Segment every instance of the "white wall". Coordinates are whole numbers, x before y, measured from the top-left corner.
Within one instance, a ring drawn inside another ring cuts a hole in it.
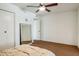
[[[77,45],[77,36],[76,38],[77,34],[77,31],[76,33],[77,29],[77,22],[76,24],[77,19],[77,15],[76,10],[72,10],[72,11],[61,12],[53,13],[49,15],[43,16],[41,20],[41,40],[49,41],[53,42],[66,44],[73,45]]]
[[[15,13],[15,45],[18,46],[20,42],[20,39],[19,34],[20,36],[19,31],[19,23],[23,23],[32,24],[33,18],[35,18],[35,15],[29,12],[24,12],[19,8],[16,6],[12,4],[6,3],[0,3],[0,9],[1,9],[13,12]],[[30,21],[25,21],[25,19],[28,19]]]

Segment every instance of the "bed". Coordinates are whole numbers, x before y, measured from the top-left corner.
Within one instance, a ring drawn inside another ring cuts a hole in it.
[[[0,50],[0,56],[54,56],[56,55],[52,52],[46,49],[41,48],[34,46],[27,45],[23,44],[24,45],[21,45],[17,47],[3,50]]]

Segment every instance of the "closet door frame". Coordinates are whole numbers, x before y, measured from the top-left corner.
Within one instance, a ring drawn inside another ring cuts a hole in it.
[[[12,13],[14,18],[13,17],[13,21],[14,25],[13,23],[14,27],[13,26],[14,30],[13,28],[14,33],[13,36],[14,34],[14,48],[16,46],[15,37],[15,13],[14,12],[2,9],[0,9],[2,11],[9,12],[7,13]]]
[[[30,28],[30,40],[32,41],[32,25],[30,24],[25,23],[20,23],[19,25],[20,37],[20,45],[22,45],[22,35],[21,37],[22,33],[21,31],[22,29],[22,25],[25,24],[23,25],[28,25]],[[31,43],[32,43],[33,42],[31,42]]]

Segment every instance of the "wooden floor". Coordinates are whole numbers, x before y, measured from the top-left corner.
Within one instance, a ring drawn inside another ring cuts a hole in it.
[[[33,41],[35,42],[31,45],[36,46],[47,49],[55,53],[57,57],[58,56],[79,56],[79,49],[75,46],[68,45],[56,43],[43,41],[39,40],[40,41]]]
[[[21,44],[27,44],[33,42],[31,41],[22,41]]]

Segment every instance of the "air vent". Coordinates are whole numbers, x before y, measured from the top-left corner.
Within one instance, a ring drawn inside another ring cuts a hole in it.
[[[37,20],[39,19],[35,19],[33,20]]]
[[[25,21],[28,21],[28,19],[25,19]]]

